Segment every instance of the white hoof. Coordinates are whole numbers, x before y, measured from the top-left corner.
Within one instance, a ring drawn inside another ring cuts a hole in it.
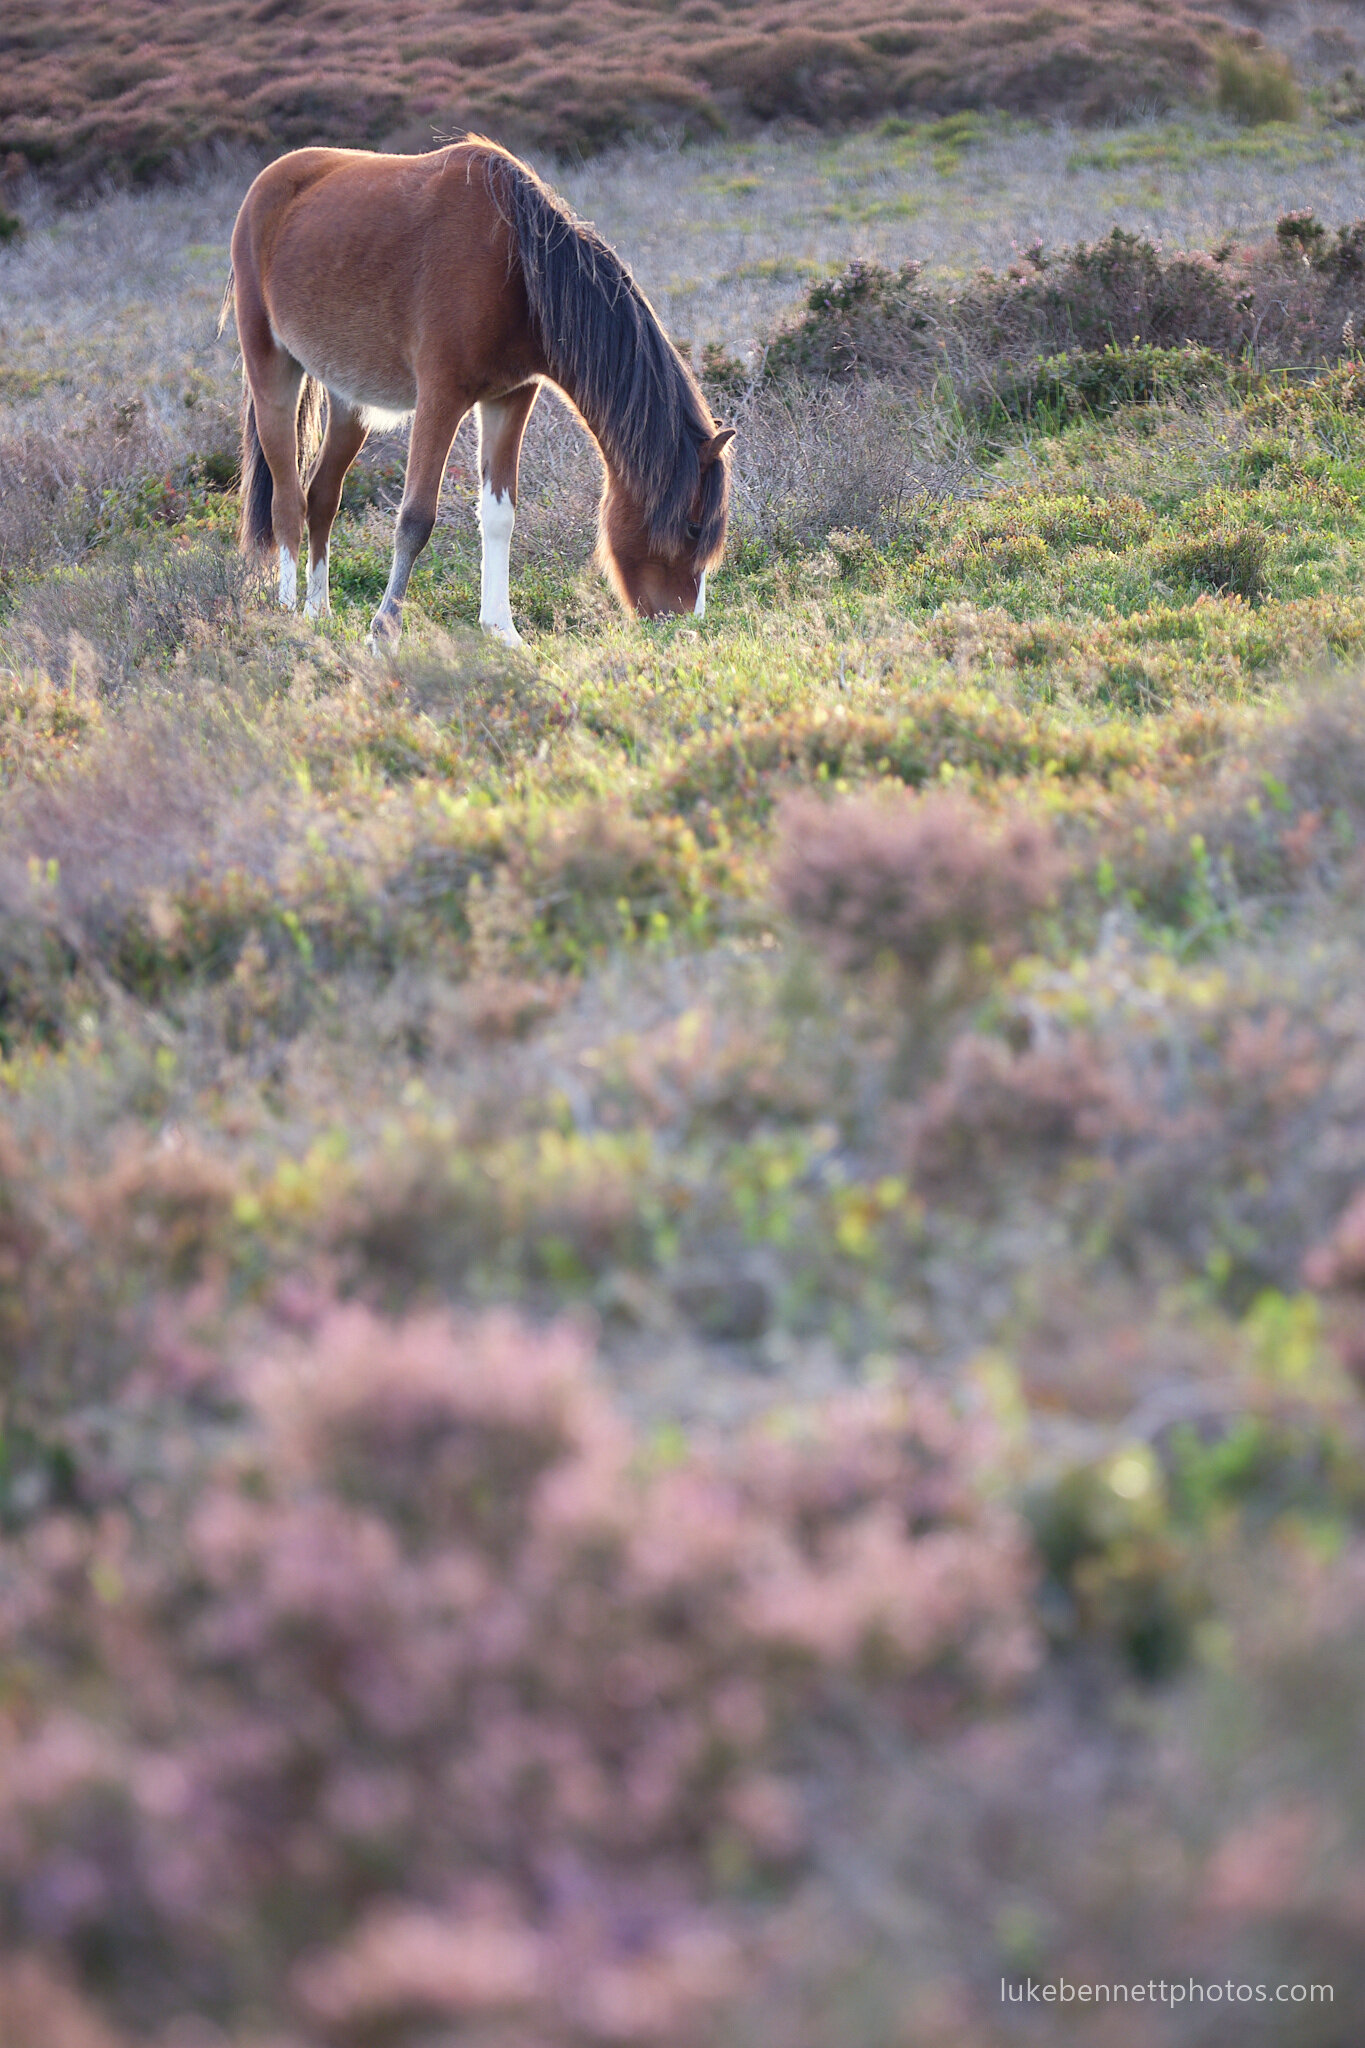
[[[480,621],[482,629],[505,644],[513,647],[525,645],[522,637],[510,620],[503,621]]]
[[[304,614],[307,619],[314,620],[330,615],[329,575],[328,558],[325,554],[319,561],[310,564],[307,575]]]

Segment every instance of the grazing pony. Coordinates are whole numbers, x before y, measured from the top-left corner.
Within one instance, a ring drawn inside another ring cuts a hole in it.
[[[599,514],[599,558],[624,605],[647,617],[704,609],[706,576],[723,552],[730,489],[724,452],[733,430],[717,427],[697,384],[620,257],[518,158],[478,136],[416,157],[322,148],[300,149],[272,163],[250,186],[234,226],[230,288],[244,365],[241,540],[247,551],[278,551],[280,603],[297,605],[297,564],[306,522],[309,544],[305,613],[313,618],[329,612],[328,546],[345,476],[372,427],[413,421],[389,584],[371,626],[371,644],[397,640],[409,575],[433,528],[443,474],[457,429],[471,406],[478,406],[482,549],[481,625],[515,643],[507,580],[521,440],[542,380],[564,393],[599,448],[606,472]]]

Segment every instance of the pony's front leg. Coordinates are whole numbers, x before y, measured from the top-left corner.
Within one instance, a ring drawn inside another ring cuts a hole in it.
[[[515,522],[515,504],[510,495],[496,493],[486,480],[481,487],[479,514],[481,534],[481,597],[479,622],[482,628],[513,646],[522,643],[512,618],[510,604],[510,545]]]
[[[480,625],[512,645],[522,644],[510,611],[510,545],[515,522],[519,452],[525,426],[540,388],[534,382],[499,400],[479,403],[480,522],[482,547]]]
[[[397,521],[394,553],[387,588],[371,624],[369,643],[372,652],[397,643],[401,633],[403,603],[413,566],[433,531],[446,462],[467,403],[444,392],[434,398],[420,395],[411,433],[404,494]]]

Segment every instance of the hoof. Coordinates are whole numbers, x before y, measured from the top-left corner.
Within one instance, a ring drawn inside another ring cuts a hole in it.
[[[376,654],[393,652],[399,643],[401,632],[401,615],[381,608],[372,620],[366,644],[369,651]]]
[[[331,615],[331,607],[329,602],[321,602],[307,601],[304,606],[304,617],[311,621],[316,621]]]
[[[503,644],[513,647],[523,646],[525,643],[513,624],[509,620],[505,622],[480,622],[482,629],[491,636],[500,640]]]

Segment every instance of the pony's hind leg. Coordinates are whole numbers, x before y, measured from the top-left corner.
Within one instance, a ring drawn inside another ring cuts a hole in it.
[[[268,510],[261,504],[262,531],[252,537],[263,550],[272,538],[279,551],[279,596],[281,604],[292,611],[297,606],[297,568],[305,519],[305,505],[300,473],[300,402],[303,395],[304,373],[300,364],[275,342],[263,318],[258,323],[246,318],[240,295],[238,303],[239,333],[251,399],[247,431],[254,436],[270,475]],[[244,461],[244,485],[247,470],[255,463]]]
[[[429,539],[434,524],[444,470],[459,424],[469,406],[465,398],[443,391],[435,395],[419,395],[410,438],[404,493],[398,516],[391,572],[383,599],[371,623],[369,642],[372,649],[396,642],[401,634],[403,603],[414,563]]]
[[[330,615],[329,572],[329,537],[339,507],[345,476],[367,438],[368,428],[345,401],[329,393],[328,426],[321,451],[308,483],[306,501],[309,554],[305,608],[306,616],[313,619]]]
[[[519,454],[525,427],[538,393],[539,385],[532,382],[501,399],[480,402],[477,409],[479,418],[480,518],[482,550],[480,625],[513,645],[521,643],[510,610],[510,546],[515,521]]]
[[[300,402],[305,390],[303,367],[274,338],[255,272],[255,260],[247,248],[239,246],[240,225],[234,236],[234,284],[236,319],[248,394],[243,423],[243,545],[254,552],[265,553],[273,543],[279,550],[279,593],[281,603],[291,610],[297,605],[297,565],[304,522],[304,501],[300,475]]]

